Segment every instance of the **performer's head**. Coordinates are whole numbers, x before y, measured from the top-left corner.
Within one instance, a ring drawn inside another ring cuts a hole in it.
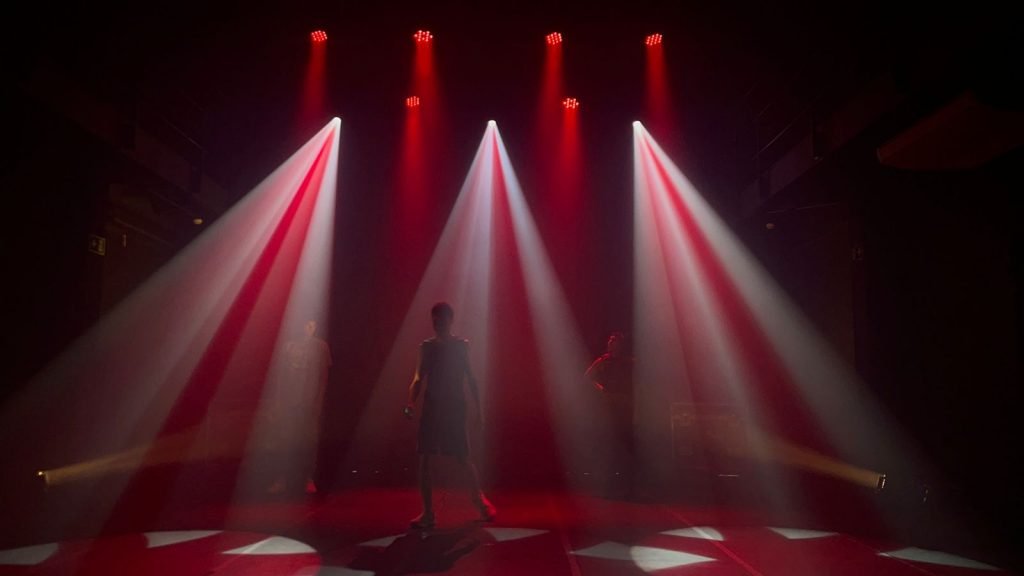
[[[431,316],[434,330],[439,335],[444,335],[449,334],[453,323],[454,313],[452,306],[445,302],[437,302],[431,309]]]
[[[309,337],[313,337],[317,329],[317,325],[316,321],[311,319],[312,320],[308,320],[304,327],[305,334]]]
[[[624,332],[614,332],[610,334],[607,343],[607,351],[614,356],[618,356],[626,351],[626,338]]]

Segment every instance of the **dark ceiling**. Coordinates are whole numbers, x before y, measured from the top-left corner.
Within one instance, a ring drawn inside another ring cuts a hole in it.
[[[907,90],[935,95],[936,101],[965,87],[986,88],[999,97],[1019,74],[1014,54],[1021,43],[1012,20],[975,6],[912,8],[873,3],[638,2],[552,2],[537,6],[512,3],[269,2],[265,3],[166,2],[111,5],[84,4],[57,12],[40,4],[13,36],[19,63],[26,70],[42,61],[56,63],[96,93],[114,101],[159,100],[201,151],[203,169],[236,194],[244,193],[295,147],[295,109],[307,58],[309,30],[321,27],[329,32],[329,106],[359,136],[368,182],[388,173],[409,83],[413,30],[424,27],[434,32],[441,87],[459,151],[471,151],[486,119],[498,119],[513,152],[529,146],[527,136],[514,131],[533,118],[543,59],[542,35],[556,29],[566,36],[565,72],[568,89],[584,103],[584,134],[597,159],[608,150],[599,141],[626,135],[628,122],[643,112],[643,36],[651,31],[663,32],[674,100],[687,153],[682,162],[708,192],[734,190],[752,180],[759,150],[762,162],[772,161],[771,145],[802,113],[826,114],[871,78],[892,73]]]

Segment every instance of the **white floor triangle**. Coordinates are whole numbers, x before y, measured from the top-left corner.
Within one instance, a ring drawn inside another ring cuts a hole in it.
[[[638,567],[647,572],[716,560],[711,558],[683,552],[652,547],[630,546],[614,542],[605,542],[588,548],[574,551],[575,555],[607,559],[631,561]]]
[[[274,536],[251,545],[238,548],[223,552],[223,554],[244,555],[282,555],[315,553],[316,551],[308,545],[298,541],[278,536]]]
[[[159,531],[145,533],[147,540],[147,548],[156,548],[204,538],[220,533],[220,531]]]
[[[361,546],[386,548],[394,543],[394,541],[401,537],[403,535],[398,535],[394,536],[390,536],[369,541],[358,544]]]
[[[713,528],[707,527],[693,527],[689,528],[673,530],[662,532],[662,534],[674,536],[700,539],[718,541],[724,541],[724,537],[720,532]]]
[[[798,529],[771,527],[767,528],[786,538],[792,540],[815,539],[833,536],[837,534],[836,532],[819,531]]]
[[[999,570],[999,568],[979,562],[965,558],[946,553],[911,547],[885,553],[880,553],[881,556],[896,558],[900,559],[946,566],[977,569],[982,570]]]
[[[495,539],[501,542],[526,538],[542,534],[548,532],[545,530],[518,528],[486,528],[486,531],[490,533]]]
[[[712,561],[716,559],[689,553],[652,547],[634,546],[630,550],[633,561],[643,571],[647,572]]]
[[[46,544],[6,550],[0,551],[0,565],[15,565],[28,566],[41,564],[53,555],[58,549],[59,545],[55,543]]]

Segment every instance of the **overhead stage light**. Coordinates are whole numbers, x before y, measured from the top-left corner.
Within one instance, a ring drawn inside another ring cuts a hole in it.
[[[316,30],[311,33],[311,40],[316,43],[326,42],[327,38],[327,35],[325,31],[321,30]]]
[[[413,38],[416,43],[430,43],[433,38],[432,34],[428,31],[424,30],[419,30],[413,34]]]
[[[578,100],[572,97],[563,99],[562,103],[563,107],[567,110],[574,110],[578,109],[580,105]]]
[[[645,40],[645,45],[650,46],[657,46],[662,44],[663,37],[660,33],[656,33],[647,36]]]
[[[546,41],[549,46],[553,46],[558,45],[562,43],[562,35],[557,32],[552,32],[546,36]]]
[[[406,106],[409,108],[415,108],[420,105],[420,101],[419,97],[415,96],[411,96],[406,99]]]

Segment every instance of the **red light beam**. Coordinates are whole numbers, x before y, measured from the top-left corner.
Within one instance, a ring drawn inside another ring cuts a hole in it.
[[[670,382],[685,382],[694,399],[723,401],[735,404],[749,426],[812,440],[808,448],[821,452],[835,449],[846,462],[923,462],[896,427],[888,421],[857,379],[704,200],[639,122],[634,124],[636,325],[639,365]],[[760,449],[772,451],[772,445],[763,444]]]
[[[331,243],[333,220],[333,191],[339,121],[334,120],[237,204],[63,353],[6,407],[0,420],[5,431],[17,431],[35,438],[25,460],[42,459],[48,462],[78,462],[144,445],[148,454],[159,460],[157,436],[187,429],[205,418],[211,396],[227,389],[234,389],[261,367],[252,361],[242,370],[234,356],[273,346],[281,320],[288,318],[287,305],[303,302],[303,314],[321,312],[326,307],[326,269],[312,276],[304,259],[283,264],[278,257],[297,248],[329,254],[330,246],[311,248],[310,242]],[[250,384],[247,396],[258,401],[261,384]],[[303,288],[292,291],[289,276],[302,277]],[[50,400],[56,394],[62,402]]]

